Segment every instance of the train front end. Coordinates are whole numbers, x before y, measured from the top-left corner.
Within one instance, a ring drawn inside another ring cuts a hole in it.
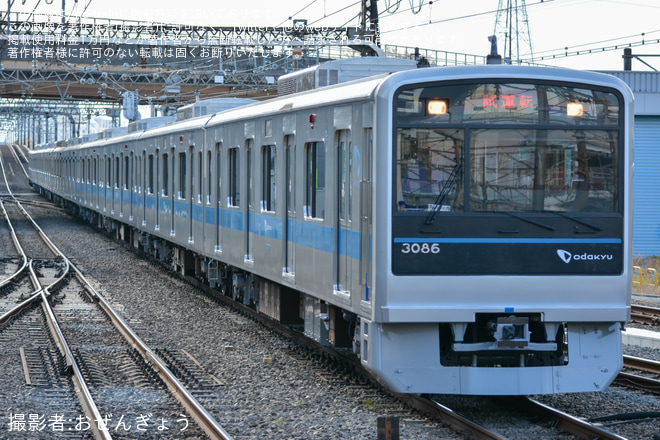
[[[426,69],[394,75],[379,88],[376,110],[377,117],[374,250],[375,280],[372,319],[362,319],[358,330],[362,362],[398,392],[488,395],[513,395],[600,391],[609,385],[622,367],[621,331],[630,314],[632,234],[632,94],[621,81],[605,75],[550,69],[503,66]]]

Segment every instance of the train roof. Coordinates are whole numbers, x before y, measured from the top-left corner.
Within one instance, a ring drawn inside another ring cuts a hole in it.
[[[632,93],[627,84],[616,77],[602,73],[562,68],[533,66],[496,65],[459,66],[423,68],[398,72],[385,79],[379,90],[379,94],[386,89],[394,89],[407,84],[419,82],[429,82],[486,78],[501,79],[532,78],[547,81],[562,81],[578,83],[585,82],[593,85],[605,87],[614,87],[621,91],[628,99],[632,100]]]
[[[384,97],[392,94],[400,87],[411,83],[486,78],[533,78],[543,80],[558,80],[577,83],[584,82],[598,86],[618,88],[628,101],[633,102],[633,95],[628,86],[621,80],[611,75],[601,73],[548,67],[499,65],[435,67],[415,69],[383,74],[339,84],[288,95],[225,110],[209,115],[181,121],[150,129],[106,139],[100,139],[86,143],[62,148],[48,148],[39,151],[61,151],[72,148],[91,148],[110,144],[135,141],[150,137],[179,133],[204,127],[208,128],[229,122],[255,118],[277,113],[290,112],[317,107],[321,104],[331,103],[335,105],[360,100],[368,99],[378,95]]]
[[[278,112],[289,112],[309,108],[314,108],[327,103],[338,104],[371,98],[378,86],[388,74],[382,74],[367,78],[311,90],[294,94],[286,95],[252,105],[237,108],[227,112],[217,114],[208,123],[209,127],[227,121],[228,116],[232,120],[271,114]]]
[[[225,110],[211,115],[186,120],[145,131],[143,136],[159,136],[176,134],[203,127],[208,128],[234,121],[256,118],[276,113],[296,111],[307,108],[314,108],[326,103],[340,104],[368,98],[372,96],[380,83],[387,74],[383,74],[368,78],[298,93],[275,98]]]

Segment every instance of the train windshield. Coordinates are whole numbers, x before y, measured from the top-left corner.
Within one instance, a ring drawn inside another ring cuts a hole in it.
[[[545,211],[568,212],[620,212],[621,204],[618,195],[621,190],[618,165],[621,160],[620,133],[621,129],[620,100],[613,91],[554,84],[497,83],[496,82],[407,88],[399,91],[396,98],[395,143],[395,192],[394,211],[459,212],[486,212]]]

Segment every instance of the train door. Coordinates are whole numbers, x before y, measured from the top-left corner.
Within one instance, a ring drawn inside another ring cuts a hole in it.
[[[72,183],[74,197],[79,198],[81,190],[81,184],[80,186],[81,178],[80,165],[80,161],[75,156],[71,158],[71,164],[72,170],[74,174],[74,178],[71,183]]]
[[[133,152],[132,152],[124,158],[124,173],[125,195],[123,201],[124,204],[129,206],[124,206],[124,210],[128,212],[129,221],[133,221],[133,185],[132,167],[133,159]]]
[[[76,197],[76,200],[81,200],[82,186],[82,173],[84,162],[78,158],[74,156],[71,160],[72,162],[72,166],[74,174],[74,179],[72,182],[74,193],[74,197]]]
[[[88,171],[87,180],[87,201],[90,206],[95,206],[93,201],[94,197],[94,161],[90,154],[87,158],[87,173]]]
[[[253,173],[252,154],[254,142],[254,139],[247,139],[245,144],[247,180],[247,198],[245,206],[245,237],[246,243],[245,260],[253,261],[254,255],[253,251],[254,243],[253,237],[251,236],[253,227],[251,215],[254,196]]]
[[[97,209],[105,210],[105,176],[104,172],[105,168],[105,160],[102,156],[98,156],[97,165]]]
[[[98,160],[98,188],[97,195],[98,193],[97,208],[98,210],[105,212],[105,176],[106,160],[105,155],[103,156],[99,155]]]
[[[125,177],[126,161],[125,163],[126,158],[125,154],[121,152],[117,159],[117,172],[116,170],[117,177],[116,186],[117,190],[118,200],[117,206],[119,213],[119,217],[123,217],[125,212],[126,208],[124,201],[125,188],[127,183]]]
[[[108,201],[112,196],[112,189],[111,185],[112,173],[112,158],[107,156],[106,155],[105,164],[105,170],[104,201],[104,206],[103,211],[106,212],[112,207],[112,203]]]
[[[202,180],[202,184],[206,183],[203,198],[203,208],[204,212],[202,225],[204,249],[208,252],[211,244],[215,244],[213,233],[213,230],[208,228],[217,223],[215,213],[211,208],[214,205],[212,204],[213,196],[213,159],[212,150],[205,147],[206,155],[205,167],[206,171],[205,175],[206,181]],[[212,247],[209,251],[213,251]]]
[[[135,218],[135,224],[139,225],[140,208],[140,204],[142,177],[142,155],[138,153],[133,156],[133,180],[134,186],[132,190],[131,201],[131,211]]]
[[[120,182],[121,174],[121,161],[120,156],[118,153],[114,158],[114,168],[113,183],[112,200],[112,214],[115,214],[115,210],[121,212],[121,207],[120,203],[121,197],[121,180]]]
[[[77,193],[77,184],[78,178],[75,158],[68,158],[67,161],[68,162],[67,171],[71,174],[67,174],[69,177],[68,185],[69,189],[68,195],[69,193],[75,201]]]
[[[142,209],[142,226],[147,226],[147,197],[152,195],[154,189],[153,182],[154,162],[153,158],[154,158],[153,154],[147,155],[146,149],[142,151],[142,174],[141,179],[142,191],[141,195]]]
[[[199,150],[196,155],[197,159],[196,166],[191,177],[194,181],[196,211],[191,217],[191,221],[193,225],[192,235],[193,241],[197,243],[197,249],[203,249],[204,243],[203,235],[204,221],[204,201],[203,172],[204,158],[202,150]]]
[[[336,248],[337,267],[336,274],[337,276],[335,290],[346,292],[350,291],[351,282],[352,244],[352,187],[351,183],[352,165],[352,155],[349,130],[341,130],[336,132],[335,137],[335,141],[337,157],[338,192],[336,201],[337,205],[337,226],[335,235],[336,243],[335,250]]]
[[[85,156],[83,156],[82,161],[82,183],[81,187],[82,193],[82,201],[84,205],[88,205],[89,190],[88,186],[89,182],[89,159]]]
[[[93,157],[92,162],[92,188],[93,192],[92,197],[92,206],[98,209],[99,207],[98,201],[99,201],[98,193],[100,185],[99,176],[98,166],[98,162],[97,157]]]
[[[284,259],[284,268],[283,272],[293,276],[295,273],[295,222],[296,218],[295,199],[296,192],[295,177],[295,152],[294,135],[288,135],[284,137],[285,159],[285,171],[284,206],[283,213],[284,217],[283,222],[283,237],[285,241],[283,248],[285,254]]]
[[[194,147],[190,146],[189,151],[190,163],[187,180],[188,180],[188,185],[190,189],[188,199],[188,211],[189,215],[188,222],[189,227],[188,242],[194,242],[195,238],[194,228],[196,204],[201,204],[201,184],[198,185],[198,183],[195,178],[195,170],[198,169],[199,178],[201,179],[201,152],[197,158],[194,152]]]
[[[371,185],[372,175],[372,165],[373,133],[371,128],[365,130],[364,147],[361,155],[361,159],[356,158],[356,166],[358,169],[358,179],[362,173],[360,184],[360,211],[359,215],[360,221],[360,274],[361,300],[367,302],[371,301],[371,291],[370,287],[372,282],[371,269],[371,255],[372,209],[371,201],[372,189]],[[356,153],[360,152],[356,147]]]
[[[133,182],[133,185],[130,190],[131,192],[131,214],[130,218],[132,221],[134,215],[139,215],[139,197],[141,193],[141,189],[140,185],[141,179],[141,156],[131,154],[132,158],[133,170],[132,178]]]
[[[95,206],[97,210],[101,208],[101,191],[103,186],[102,181],[102,168],[103,164],[101,156],[97,155],[95,158],[94,163],[95,173],[96,189]]]
[[[222,217],[222,179],[223,175],[222,170],[222,154],[221,143],[217,142],[215,146],[215,161],[216,175],[214,180],[215,182],[216,199],[214,205],[216,214],[215,235],[215,242],[214,251],[219,253],[222,249],[221,232],[223,226]]]
[[[223,223],[226,227],[225,231],[227,243],[223,243],[223,236],[220,243],[227,246],[223,247],[228,251],[231,259],[236,260],[240,257],[239,252],[244,254],[244,249],[240,248],[240,238],[233,238],[237,236],[237,230],[239,225],[238,214],[244,212],[245,201],[241,199],[244,190],[241,186],[242,177],[241,156],[241,149],[238,146],[227,149],[227,208]],[[244,216],[239,220],[245,222]],[[243,232],[245,229],[245,224],[243,224]]]
[[[92,174],[92,161],[90,156],[86,156],[85,159],[86,174],[85,177],[86,177],[84,189],[85,193],[85,204],[91,206],[92,190],[92,180],[91,182]]]
[[[85,168],[85,161],[84,157],[74,157],[74,163],[76,167],[77,176],[76,185],[76,195],[78,203],[84,204],[85,197],[84,196],[85,184],[84,186]]]
[[[130,174],[130,156],[122,153],[122,176],[120,196],[121,197],[120,206],[120,215],[122,218],[125,214],[129,214],[129,218],[132,218],[130,205],[131,191],[132,193]]]
[[[155,216],[154,230],[158,231],[160,228],[160,199],[162,188],[162,180],[160,179],[160,175],[162,166],[163,156],[168,156],[165,154],[159,156],[159,151],[157,148],[155,156],[149,156],[149,160],[151,161],[152,165],[149,171],[150,174],[149,179],[151,182],[151,187],[155,198],[154,211],[156,215]]]
[[[176,161],[177,159],[174,148],[172,148],[170,156],[171,174],[171,190],[169,194],[169,207],[170,217],[169,215],[170,236],[173,237],[175,236],[175,205],[177,197],[181,197],[180,196],[181,191],[177,191],[176,184]],[[179,153],[184,155],[179,158],[179,162],[183,161],[185,164],[185,153]],[[186,180],[179,180],[179,185]]]

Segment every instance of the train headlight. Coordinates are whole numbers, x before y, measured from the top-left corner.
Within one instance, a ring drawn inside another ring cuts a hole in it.
[[[582,103],[578,102],[568,102],[567,105],[567,116],[572,117],[580,117],[584,114],[584,109]]]
[[[432,99],[427,102],[427,114],[435,116],[441,116],[447,114],[449,107],[449,103],[447,99]]]

